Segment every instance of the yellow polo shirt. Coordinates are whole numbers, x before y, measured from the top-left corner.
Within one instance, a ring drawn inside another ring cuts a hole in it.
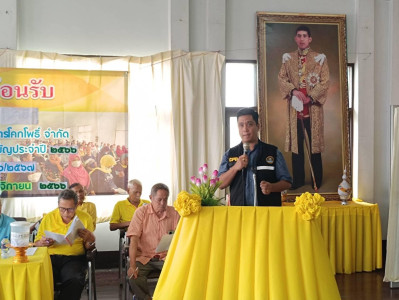
[[[91,202],[87,202],[85,201],[81,204],[83,205],[78,205],[77,209],[85,212],[89,214],[91,217],[93,221],[93,230],[97,229],[96,228],[97,215],[96,208],[95,204]]]
[[[65,235],[67,232],[72,222],[72,221],[67,224],[63,223],[58,207],[56,209],[45,215],[42,220],[39,227],[38,233],[35,239],[35,242],[40,240],[45,235],[45,231],[49,231]],[[77,237],[71,246],[68,244],[55,244],[47,248],[50,255],[61,255],[72,256],[81,255],[85,254],[85,249],[83,243],[83,238]],[[75,213],[84,225],[87,230],[93,231],[93,222],[91,216],[85,212],[80,210],[76,210]]]
[[[117,223],[130,222],[133,216],[136,209],[134,205],[130,203],[128,199],[120,201],[119,201],[115,204],[113,212],[111,218],[110,223]],[[140,207],[146,204],[149,204],[150,202],[151,201],[147,200],[140,199],[140,203],[139,203],[138,207]]]

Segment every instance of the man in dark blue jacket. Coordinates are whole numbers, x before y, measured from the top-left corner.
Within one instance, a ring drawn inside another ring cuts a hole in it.
[[[242,142],[236,146],[230,149],[224,154],[219,170],[219,178],[222,183],[220,187],[222,189],[230,186],[230,204],[241,206],[281,206],[281,192],[291,187],[292,179],[287,168],[286,163],[280,151],[275,146],[261,142],[258,137],[259,128],[258,117],[258,113],[248,108],[244,108],[237,112],[237,120],[239,132]],[[256,181],[256,202],[255,199],[254,176]]]

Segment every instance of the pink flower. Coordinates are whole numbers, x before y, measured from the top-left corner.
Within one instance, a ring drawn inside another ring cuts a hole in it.
[[[218,174],[218,171],[216,170],[215,169],[212,173],[211,179],[212,177],[212,179],[217,178]]]
[[[196,181],[196,177],[195,176],[191,176],[190,179],[190,180],[194,185]]]
[[[204,183],[207,182],[208,178],[208,176],[204,174],[203,177],[203,181]]]
[[[196,180],[195,184],[199,187],[201,184],[201,180],[198,178],[196,178]]]
[[[200,167],[198,171],[201,176],[204,172],[203,169],[203,168],[204,167]]]
[[[203,169],[204,174],[207,170],[208,168],[208,165],[205,163],[202,167]]]
[[[210,185],[213,186],[215,186],[216,182],[217,182],[216,179],[211,179],[210,181]]]

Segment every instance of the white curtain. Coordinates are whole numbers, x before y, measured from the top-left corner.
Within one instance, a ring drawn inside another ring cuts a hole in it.
[[[18,68],[95,70],[112,71],[127,71],[129,75],[128,93],[129,129],[128,143],[129,147],[129,179],[138,178],[143,184],[143,198],[147,199],[152,185],[161,181],[170,187],[169,203],[172,204],[181,189],[188,189],[189,178],[197,173],[198,167],[207,162],[211,171],[218,168],[224,150],[223,115],[221,101],[221,70],[225,59],[221,54],[208,52],[188,53],[181,51],[169,51],[146,57],[91,57],[73,56],[33,51],[24,51],[0,49],[0,67]],[[29,218],[39,218],[47,206],[45,198],[40,198],[40,201],[35,201],[38,205],[28,211],[22,207],[25,200],[11,202],[7,200],[4,209],[14,216],[25,216]],[[109,206],[101,206],[103,211],[98,212],[105,220],[111,213],[115,201],[109,201]],[[97,202],[95,196],[89,201]]]
[[[204,163],[207,163],[209,168],[208,175],[210,175],[214,169],[218,169],[224,150],[224,139],[221,97],[221,71],[224,61],[224,57],[216,53],[190,53],[172,61],[172,100],[174,127],[174,134],[176,157],[176,166],[174,174],[176,193],[181,189],[189,190],[189,179],[192,175],[199,177],[198,170]]]
[[[399,109],[397,106],[394,110],[392,151],[391,174],[390,203],[389,208],[388,230],[387,235],[387,251],[384,281],[399,282],[399,184],[398,186],[399,178]]]
[[[171,71],[170,66],[173,53],[168,52],[146,57],[132,59],[130,64],[129,93],[129,173],[130,177],[139,179],[143,184],[143,197],[149,200],[150,189],[152,185],[158,182],[162,182],[168,185],[172,191],[172,172],[175,162],[174,154],[173,131],[173,122],[171,112]],[[175,196],[171,194],[169,201]]]
[[[156,182],[165,182],[170,188],[169,204],[175,200],[179,191],[183,189],[188,190],[189,178],[193,175],[197,175],[198,168],[205,163],[217,170],[224,150],[223,119],[221,100],[221,71],[224,60],[223,56],[216,53],[203,52],[187,53],[180,51],[162,53],[148,57],[132,59],[130,63],[129,106],[129,115],[131,119],[129,123],[129,163],[132,167],[132,174],[150,187]],[[141,122],[134,122],[140,118]]]

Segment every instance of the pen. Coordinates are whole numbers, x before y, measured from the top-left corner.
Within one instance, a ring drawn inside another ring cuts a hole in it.
[[[135,270],[129,277],[130,280],[134,275],[137,271],[138,273],[138,268],[137,266]]]

